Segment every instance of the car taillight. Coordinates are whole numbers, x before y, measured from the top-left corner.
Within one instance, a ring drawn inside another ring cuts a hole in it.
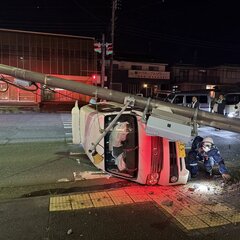
[[[147,180],[147,185],[154,185],[158,183],[159,175],[159,173],[152,173],[148,175]]]

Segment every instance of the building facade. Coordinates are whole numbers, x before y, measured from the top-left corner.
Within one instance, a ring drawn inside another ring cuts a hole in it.
[[[205,67],[205,68],[197,66],[189,65],[176,65],[171,67],[171,87],[175,86],[178,90],[185,91],[211,89],[218,89],[224,91],[222,92],[232,89],[240,88],[240,66],[227,65],[223,65],[212,67]]]
[[[153,96],[155,90],[164,90],[169,89],[170,83],[170,72],[166,70],[167,64],[161,63],[134,62],[128,61],[121,61],[113,60],[113,74],[112,89],[133,94],[137,94],[141,93],[143,96],[148,97]],[[107,71],[109,66],[109,62],[105,65],[107,66]]]
[[[0,63],[63,78],[67,80],[71,80],[78,81],[89,84],[96,84],[96,80],[93,79],[93,75],[97,76],[98,85],[100,85],[101,67],[101,57],[94,52],[94,38],[65,35],[32,32],[4,29],[0,29]],[[114,60],[111,87],[116,90],[133,94],[140,94],[146,97],[153,97],[158,91],[171,90],[177,87],[178,90],[189,91],[198,89],[227,88],[235,87],[240,85],[240,67],[224,65],[213,67],[202,67],[191,65],[175,65],[170,67],[165,63],[158,63]],[[85,103],[89,101],[89,97],[61,89],[44,87],[38,84],[36,90],[34,87],[28,91],[22,88],[18,88],[0,79],[0,104],[15,103],[23,104],[30,103],[38,105],[48,102],[75,102],[75,100]],[[106,59],[106,76],[109,76],[110,61]],[[109,77],[104,86],[110,86]],[[14,79],[8,79],[14,83]]]
[[[60,77],[67,79],[75,79],[73,80],[92,84],[92,76],[97,70],[97,60],[93,48],[94,42],[94,38],[82,37],[67,35],[19,31],[4,29],[0,29],[0,63],[29,70]],[[23,103],[29,102],[38,104],[36,103],[47,101],[71,101],[78,99],[85,101],[85,96],[58,89],[55,91],[50,91],[56,89],[41,88],[41,90],[35,91],[26,91],[7,84],[6,82],[0,80],[0,103],[2,104],[10,102]]]

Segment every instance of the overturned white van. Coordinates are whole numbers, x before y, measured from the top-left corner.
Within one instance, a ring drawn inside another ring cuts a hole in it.
[[[186,184],[189,173],[185,165],[185,147],[181,142],[175,141],[170,141],[169,139],[157,136],[148,136],[146,133],[146,124],[142,122],[142,113],[131,109],[126,109],[121,115],[117,121],[96,146],[95,150],[91,151],[93,144],[96,140],[110,124],[123,107],[119,104],[108,102],[101,102],[87,105],[80,108],[80,128],[81,142],[86,153],[96,167],[115,176],[143,184],[154,185],[156,184],[165,185]]]

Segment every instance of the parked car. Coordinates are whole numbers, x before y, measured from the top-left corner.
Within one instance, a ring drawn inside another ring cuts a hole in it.
[[[190,107],[191,105],[193,95],[194,96],[198,99],[199,105],[199,109],[201,110],[210,112],[211,110],[211,102],[212,100],[209,92],[175,92],[177,93],[173,93],[169,94],[166,100],[168,102],[176,104],[187,107]]]
[[[161,91],[157,92],[153,98],[161,101],[165,101],[167,98],[171,93],[171,91]]]
[[[224,95],[226,101],[225,110],[225,115],[227,115],[229,117],[233,117],[240,118],[240,92],[235,92],[237,93],[228,93]]]

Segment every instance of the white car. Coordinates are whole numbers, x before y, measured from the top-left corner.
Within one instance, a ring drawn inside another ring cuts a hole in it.
[[[228,93],[224,96],[226,101],[225,110],[225,115],[228,115],[226,116],[231,117],[240,118],[240,92],[235,92],[237,93]]]
[[[162,185],[167,185],[186,184],[189,173],[185,165],[185,147],[182,143],[169,140],[158,136],[148,136],[145,131],[146,125],[142,120],[142,113],[136,110],[126,109],[113,126],[105,135],[96,146],[94,151],[90,150],[95,142],[121,110],[123,106],[119,104],[110,102],[98,102],[100,103],[86,105],[80,108],[80,137],[81,143],[87,155],[96,167],[115,176],[133,181],[142,184],[153,185],[157,184]]]

